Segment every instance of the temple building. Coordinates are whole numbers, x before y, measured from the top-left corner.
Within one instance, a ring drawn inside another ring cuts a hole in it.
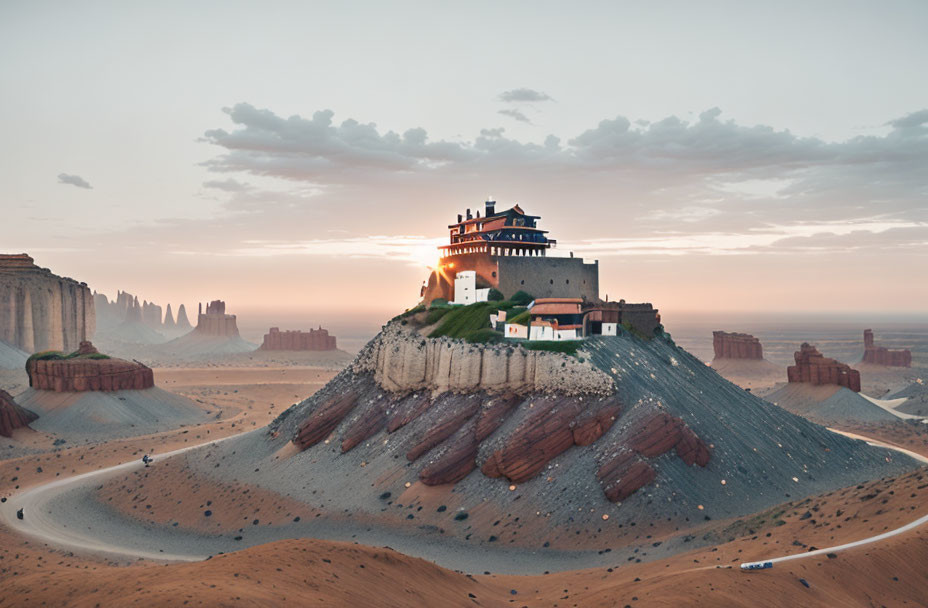
[[[439,247],[440,264],[423,287],[421,294],[426,304],[439,298],[453,302],[465,300],[455,295],[455,284],[459,272],[474,272],[473,290],[496,288],[507,298],[522,290],[539,298],[579,298],[584,301],[599,301],[598,261],[588,263],[582,259],[572,257],[547,257],[548,250],[556,246],[556,240],[548,238],[548,232],[537,227],[539,216],[527,215],[518,204],[497,213],[495,200],[486,201],[483,218],[478,209],[474,215],[469,208],[463,215],[458,215],[456,223],[449,225],[449,243]],[[469,288],[471,276],[465,275],[467,284]]]

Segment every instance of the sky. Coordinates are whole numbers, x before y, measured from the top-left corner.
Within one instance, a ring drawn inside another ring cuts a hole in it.
[[[6,2],[0,3],[0,252],[29,252],[40,265],[83,281],[113,298],[118,288],[162,304],[224,299],[231,313],[301,325],[350,321],[374,326],[415,303],[451,221],[492,195],[501,209],[517,202],[558,240],[558,254],[599,259],[602,295],[654,303],[667,315],[780,313],[918,315],[928,310],[928,37],[928,2],[458,2]]]

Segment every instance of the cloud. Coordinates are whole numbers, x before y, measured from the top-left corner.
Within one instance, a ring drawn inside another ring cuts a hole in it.
[[[58,183],[72,185],[81,188],[88,189],[92,189],[92,186],[84,179],[81,176],[63,173],[58,174]]]
[[[552,215],[593,218],[583,230],[568,235],[555,225],[562,242],[580,243],[596,254],[668,255],[676,251],[717,255],[788,251],[846,251],[853,238],[833,227],[836,221],[876,235],[888,247],[926,248],[901,228],[928,225],[928,180],[922,168],[928,165],[928,111],[915,112],[887,123],[887,133],[834,141],[799,136],[786,129],[737,123],[712,107],[691,121],[672,116],[652,121],[635,121],[620,115],[602,120],[570,138],[549,134],[539,142],[518,140],[501,127],[481,129],[472,139],[432,140],[425,129],[416,126],[399,133],[350,119],[337,123],[331,110],[285,118],[245,103],[225,110],[234,127],[211,129],[203,138],[220,152],[206,163],[211,171],[235,176],[203,184],[224,195],[229,224],[241,221],[240,233],[263,230],[289,243],[301,240],[300,227],[318,225],[364,233],[431,234],[446,218],[441,205],[423,205],[413,217],[395,213],[412,199],[426,201],[479,197],[490,191],[531,205],[553,222]],[[269,184],[258,189],[239,179],[247,176]],[[876,229],[880,222],[901,222],[890,229]],[[833,239],[806,233],[811,226]]]
[[[246,192],[253,189],[250,185],[231,178],[224,180],[209,180],[203,183],[203,187],[229,192]]]
[[[538,102],[555,101],[548,94],[528,88],[517,88],[501,93],[498,97],[499,101],[508,102],[525,103]]]
[[[204,141],[225,148],[227,154],[205,164],[214,171],[246,171],[259,175],[269,175],[291,179],[328,181],[334,175],[370,170],[389,171],[411,171],[450,162],[466,161],[473,154],[460,144],[442,141],[430,142],[422,128],[408,129],[401,135],[391,131],[381,134],[374,123],[363,124],[349,118],[338,125],[333,124],[334,113],[330,110],[316,111],[310,119],[294,116],[284,119],[265,109],[258,109],[245,102],[223,110],[239,128],[231,132],[221,129],[211,129],[204,134]]]
[[[589,256],[604,257],[623,255],[722,255],[824,251],[847,251],[854,248],[923,245],[928,234],[928,223],[872,219],[859,222],[831,222],[771,225],[760,229],[733,233],[713,232],[691,234],[676,231],[644,237],[586,239],[571,245],[571,249]],[[905,244],[898,242],[900,234],[905,236]]]
[[[517,109],[502,109],[497,111],[499,114],[507,116],[514,119],[514,120],[528,124],[533,124],[529,118],[523,113]]]

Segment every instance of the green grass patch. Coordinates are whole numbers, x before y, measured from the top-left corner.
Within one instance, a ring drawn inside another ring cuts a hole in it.
[[[431,325],[441,320],[445,315],[451,311],[451,307],[443,307],[437,308],[431,307],[427,315],[426,322],[427,325]]]
[[[68,354],[60,351],[49,350],[36,353],[30,356],[26,363],[30,361],[49,360],[91,359],[99,360],[102,359],[110,359],[110,356],[102,353],[92,353],[81,355],[78,350]]]
[[[515,293],[510,299],[515,305],[525,307],[536,298],[533,296],[522,290]]]
[[[443,316],[439,325],[428,337],[436,338],[444,336],[454,338],[463,339],[471,332],[485,328],[489,329],[490,321],[490,314],[498,311],[499,307],[497,303],[480,302],[466,306],[454,307]]]
[[[491,344],[499,343],[503,341],[503,333],[487,327],[466,333],[463,337],[468,343]]]
[[[527,341],[521,342],[521,345],[528,350],[535,350],[561,353],[571,355],[576,355],[577,351],[582,347],[582,340],[546,341],[536,341]]]

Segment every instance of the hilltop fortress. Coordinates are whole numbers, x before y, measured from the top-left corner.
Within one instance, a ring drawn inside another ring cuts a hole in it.
[[[458,215],[456,223],[449,225],[450,243],[440,247],[440,264],[432,273],[421,294],[426,305],[439,298],[451,301],[455,299],[455,278],[459,272],[474,271],[477,288],[496,288],[507,298],[522,290],[538,298],[565,297],[578,298],[592,302],[599,301],[598,259],[590,263],[580,258],[547,257],[548,250],[556,246],[556,240],[547,237],[547,231],[537,228],[538,216],[527,215],[518,205],[497,213],[495,200],[485,202],[485,215],[481,217],[479,209],[474,216],[469,208],[464,215]]]
[[[421,289],[423,304],[428,306],[438,299],[457,304],[470,304],[490,299],[490,291],[498,291],[497,297],[508,300],[520,292],[533,297],[531,329],[509,326],[505,337],[532,339],[574,339],[596,334],[615,335],[618,325],[624,325],[651,336],[660,324],[660,313],[649,303],[607,302],[599,298],[599,263],[573,257],[548,257],[547,252],[558,242],[548,236],[548,231],[538,228],[537,221],[540,217],[526,214],[518,204],[509,209],[497,212],[495,200],[485,202],[485,215],[481,217],[479,209],[474,215],[469,208],[449,227],[449,243],[439,247],[440,262]],[[501,326],[505,320],[504,314],[498,320]]]

